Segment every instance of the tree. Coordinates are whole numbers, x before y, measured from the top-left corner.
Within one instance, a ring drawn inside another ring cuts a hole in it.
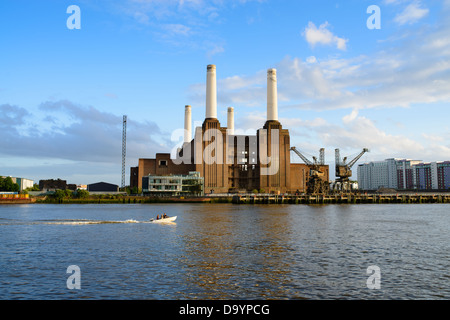
[[[77,189],[76,193],[76,197],[81,199],[85,199],[89,197],[89,192],[87,190]]]
[[[20,189],[19,185],[16,183],[14,183],[11,177],[8,177],[4,178],[0,177],[0,191],[9,192],[18,192]]]
[[[53,196],[56,200],[61,201],[67,198],[71,198],[72,194],[73,194],[72,191],[67,189],[65,190],[57,189],[53,195]]]
[[[24,191],[40,191],[39,186],[39,185],[35,183],[33,186],[33,187],[26,188]]]

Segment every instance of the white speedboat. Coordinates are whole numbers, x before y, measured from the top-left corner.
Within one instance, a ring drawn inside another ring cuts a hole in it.
[[[169,217],[161,219],[155,220],[157,219],[155,219],[150,220],[154,223],[167,223],[174,222],[177,218],[177,216],[172,216],[174,217]]]

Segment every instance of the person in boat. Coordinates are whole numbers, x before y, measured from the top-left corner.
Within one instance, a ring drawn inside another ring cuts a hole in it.
[[[166,219],[167,217],[167,215],[164,211],[163,219]]]
[[[159,217],[159,215],[157,215],[156,220],[157,220],[161,219]]]

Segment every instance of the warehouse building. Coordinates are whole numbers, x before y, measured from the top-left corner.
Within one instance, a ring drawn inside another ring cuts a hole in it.
[[[104,182],[100,182],[96,183],[90,184],[87,185],[87,189],[89,192],[108,193],[108,192],[115,193],[119,192],[119,186],[117,185]]]

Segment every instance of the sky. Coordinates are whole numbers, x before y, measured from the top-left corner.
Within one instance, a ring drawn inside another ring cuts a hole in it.
[[[292,144],[308,157],[317,156],[320,148],[326,148],[326,161],[333,169],[335,148],[340,148],[342,156],[353,157],[364,148],[370,149],[358,162],[380,161],[392,157],[428,161],[450,160],[450,0],[290,0],[26,0],[1,0],[0,8],[0,175],[26,178],[34,180],[62,178],[69,183],[86,184],[103,181],[120,185],[122,157],[122,116],[127,115],[127,141],[126,180],[128,184],[130,167],[137,166],[139,158],[153,158],[157,152],[171,152],[181,143],[184,123],[184,105],[191,105],[194,126],[202,125],[205,115],[206,66],[213,63],[217,66],[218,119],[225,128],[227,107],[234,107],[236,133],[252,133],[264,125],[266,117],[266,73],[268,68],[277,68],[279,118],[284,128],[289,130]],[[68,9],[75,4],[80,10],[79,19]],[[296,155],[291,153],[292,162],[301,162]],[[379,15],[369,9],[372,5],[379,9]],[[75,22],[79,22],[80,29],[70,27]],[[378,22],[378,28],[368,28]]]

